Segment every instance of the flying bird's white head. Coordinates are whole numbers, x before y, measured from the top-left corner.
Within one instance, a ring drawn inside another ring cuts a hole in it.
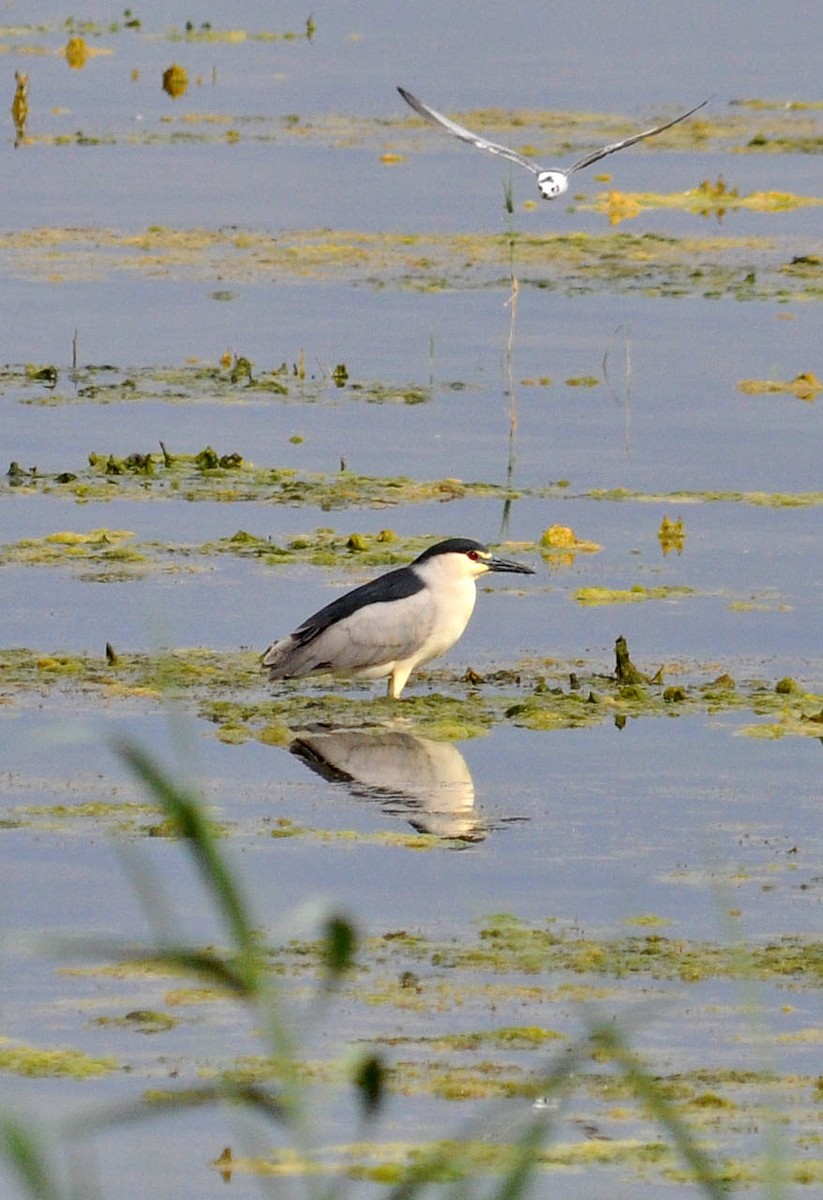
[[[569,183],[568,175],[564,172],[556,170],[543,170],[538,173],[537,178],[538,187],[543,198],[548,200],[555,199],[567,191]]]

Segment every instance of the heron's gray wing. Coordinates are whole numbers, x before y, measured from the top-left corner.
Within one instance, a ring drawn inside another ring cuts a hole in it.
[[[461,140],[476,147],[505,158],[524,167],[534,174],[539,174],[541,168],[508,147],[493,142],[480,135],[474,133],[425,104],[412,94],[398,86],[398,91],[407,103],[419,114],[432,123],[438,125]]]
[[[709,100],[705,100],[688,111],[668,122],[644,131],[618,142],[606,146],[580,159],[567,169],[567,175],[588,166],[615,152],[632,145],[642,140],[656,135],[685,120],[707,104]]]
[[[261,661],[273,671],[272,678],[297,677],[313,671],[329,671],[343,675],[367,670],[410,658],[425,644],[430,634],[433,616],[426,592],[422,590],[399,600],[379,600],[357,608],[320,630],[313,628],[311,637],[305,640],[300,636],[305,626],[269,649]]]
[[[333,669],[342,672],[363,669],[409,658],[426,642],[432,628],[432,611],[427,591],[421,590],[400,600],[379,601],[359,608],[343,619],[325,629],[311,644],[312,653],[321,661],[330,663]]]
[[[338,597],[308,618],[290,635],[271,644],[262,656],[262,664],[278,672],[280,677],[303,674],[318,668],[319,663],[340,662],[340,669],[350,669],[352,657],[359,652],[362,656],[359,665],[372,665],[380,660],[380,653],[388,651],[384,661],[391,661],[394,642],[402,649],[405,644],[405,634],[395,604],[413,597],[423,589],[423,583],[414,571],[404,566]],[[377,642],[373,620],[376,604],[381,608],[381,631],[380,640],[384,644],[376,660],[370,656]],[[357,651],[353,644],[370,635],[372,646]]]
[[[424,585],[416,573],[404,566],[360,586],[338,597],[305,620],[291,635],[297,645],[306,645],[331,626],[350,616],[362,608],[380,601],[397,601],[410,596],[421,590]]]

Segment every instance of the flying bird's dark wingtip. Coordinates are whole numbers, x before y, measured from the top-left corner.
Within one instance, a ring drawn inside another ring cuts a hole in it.
[[[715,99],[715,95],[711,95],[695,106],[685,115],[690,116],[707,106],[711,100]]]

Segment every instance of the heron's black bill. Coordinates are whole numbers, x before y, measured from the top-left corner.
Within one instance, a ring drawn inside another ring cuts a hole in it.
[[[536,573],[533,567],[500,558],[494,557],[485,561],[489,571],[514,573],[531,574]]]

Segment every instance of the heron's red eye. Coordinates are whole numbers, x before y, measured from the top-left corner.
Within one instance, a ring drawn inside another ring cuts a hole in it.
[[[474,561],[478,561],[479,556],[476,551],[473,550],[468,552],[467,556],[470,560]]]

